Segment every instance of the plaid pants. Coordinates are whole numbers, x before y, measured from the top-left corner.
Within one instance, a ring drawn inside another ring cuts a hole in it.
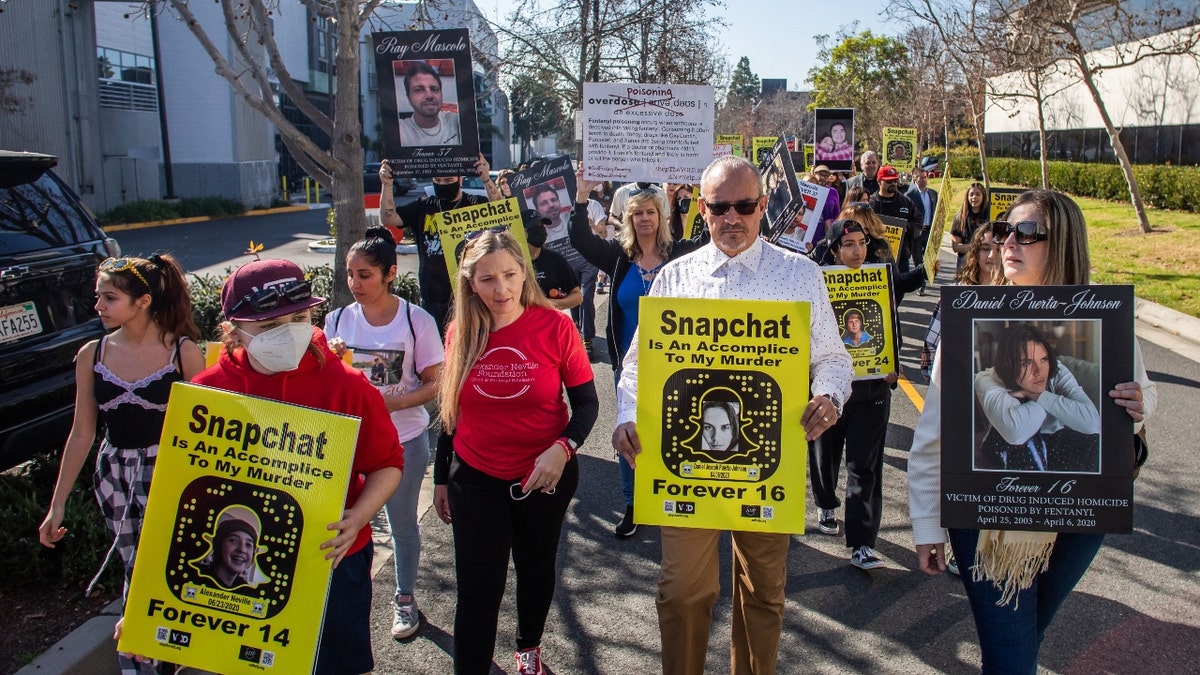
[[[106,523],[114,538],[114,542],[88,588],[89,593],[107,565],[114,551],[119,552],[124,568],[124,582],[123,597],[127,596],[133,568],[136,549],[142,526],[147,498],[158,449],[158,445],[137,449],[122,449],[114,447],[105,438],[98,454],[94,479],[95,494]],[[156,671],[152,663],[139,663],[121,654],[117,654],[122,675],[153,675]]]

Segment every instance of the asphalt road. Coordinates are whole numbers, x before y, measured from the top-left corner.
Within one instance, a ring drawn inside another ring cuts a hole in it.
[[[1200,662],[1200,465],[1192,423],[1200,400],[1200,363],[1158,345],[1178,342],[1141,323],[1137,326],[1148,370],[1159,387],[1159,408],[1148,429],[1152,455],[1136,484],[1135,533],[1111,536],[1048,632],[1041,650],[1039,673],[1133,673],[1193,671]],[[935,297],[910,294],[899,312],[906,338],[901,360],[916,396],[896,390],[887,440],[883,521],[878,548],[888,565],[869,574],[849,566],[844,541],[815,531],[794,538],[788,562],[787,605],[778,670],[785,673],[978,673],[979,654],[970,612],[957,577],[930,578],[916,571],[907,513],[906,468],[908,451],[925,388],[917,368],[918,350]],[[615,415],[611,366],[602,357],[593,366],[602,404],[599,421],[580,453],[581,482],[565,528],[559,555],[560,581],[543,641],[543,656],[553,673],[642,673],[659,671],[659,640],[654,602],[659,556],[658,532],[645,526],[630,540],[615,540],[610,530],[623,512],[617,470],[609,441]],[[451,530],[429,510],[421,519],[424,543],[417,597],[425,622],[416,636],[401,642],[390,639],[392,568],[386,563],[376,578],[373,634],[377,673],[450,673],[455,589]],[[292,257],[303,264],[330,259],[302,250],[309,240],[325,236],[324,211],[123,232],[117,235],[127,253],[147,253],[160,248],[176,251],[188,269],[216,272],[235,262],[250,238],[267,244],[263,257]],[[723,545],[722,595],[715,607],[707,672],[727,672],[730,619],[728,536]],[[501,614],[493,672],[512,672],[515,627],[514,584],[511,574]],[[954,269],[951,257],[943,250],[943,269]]]

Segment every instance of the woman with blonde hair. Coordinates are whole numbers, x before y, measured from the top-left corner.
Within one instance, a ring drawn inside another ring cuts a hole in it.
[[[1104,534],[949,529],[949,542],[964,573],[961,578],[972,610],[981,647],[983,672],[1036,672],[1039,646],[1057,611],[1084,574],[1103,544]],[[1030,190],[1017,197],[1004,220],[991,224],[992,241],[999,246],[1005,283],[1022,286],[1089,284],[1090,280],[1086,222],[1078,206],[1068,196],[1049,190]],[[939,346],[923,413],[916,426],[908,467],[909,498],[914,540],[920,571],[936,576],[946,569],[946,532],[940,527],[941,431],[941,350]],[[1147,375],[1139,348],[1134,340],[1133,381],[1116,384],[1107,394],[1116,404],[1127,411],[1136,433],[1156,408],[1156,388]],[[1027,401],[1027,406],[1039,406],[1038,401]]]
[[[605,239],[596,235],[587,227],[587,195],[596,183],[584,181],[582,165],[577,172],[577,191],[575,208],[569,233],[572,246],[589,262],[609,274],[612,281],[612,296],[608,308],[607,344],[615,382],[619,379],[622,360],[629,348],[638,323],[638,308],[641,297],[647,295],[655,276],[667,262],[700,248],[700,242],[687,239],[673,239],[665,207],[653,188],[631,191],[623,216],[623,225],[614,239]],[[624,458],[618,457],[625,508],[623,517],[613,532],[619,538],[631,537],[637,530],[632,513],[634,472]]]
[[[438,444],[434,473],[436,513],[453,528],[457,585],[454,658],[455,673],[485,674],[490,671],[510,555],[517,574],[517,673],[533,675],[543,673],[540,644],[555,587],[557,549],[565,514],[578,483],[579,469],[574,455],[591,430],[599,411],[590,363],[571,319],[554,308],[539,288],[516,240],[507,232],[484,231],[466,241],[459,266],[453,303],[453,322],[447,329],[446,356],[439,396],[443,432]],[[570,406],[562,399],[564,386]]]

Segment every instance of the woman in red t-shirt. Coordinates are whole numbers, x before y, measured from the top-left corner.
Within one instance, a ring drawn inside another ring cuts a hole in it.
[[[554,309],[542,293],[517,242],[506,232],[486,231],[466,242],[457,274],[452,323],[447,331],[445,363],[440,391],[440,408],[444,431],[438,445],[434,476],[437,515],[453,527],[458,595],[454,629],[455,673],[489,673],[510,553],[518,576],[517,673],[543,674],[539,645],[554,592],[556,555],[564,516],[578,483],[578,463],[573,457],[597,420],[598,402],[590,364],[570,317]],[[565,385],[570,411],[561,394]]]

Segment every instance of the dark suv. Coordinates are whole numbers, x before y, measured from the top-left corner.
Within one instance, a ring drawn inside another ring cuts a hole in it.
[[[105,334],[95,310],[95,272],[99,262],[120,252],[116,241],[107,237],[77,195],[50,170],[58,161],[53,155],[0,151],[0,470],[23,462],[36,451],[61,447],[71,427],[74,407],[74,357],[82,344]]]

